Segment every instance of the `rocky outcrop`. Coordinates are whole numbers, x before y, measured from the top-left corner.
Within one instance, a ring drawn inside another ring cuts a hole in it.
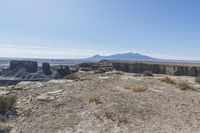
[[[38,67],[38,63],[35,61],[23,61],[15,60],[11,60],[10,63],[10,68],[9,66],[10,71],[21,69],[24,69],[28,72],[33,73],[37,71]]]
[[[39,66],[38,68],[38,63],[34,61],[21,61],[14,60],[10,61],[10,66],[6,69],[1,71],[0,74],[0,86],[13,85],[14,85],[22,81],[46,81],[50,80],[54,78],[62,78],[72,73],[68,66],[53,66],[51,67],[49,63],[43,63],[41,67]],[[77,68],[76,70],[75,68],[73,72],[77,72]]]
[[[121,71],[127,72],[138,73],[142,73],[146,71],[151,71],[153,73],[161,74],[165,74],[166,72],[166,70],[164,66],[161,66],[157,64],[149,64],[137,63],[133,64],[125,63],[113,63],[113,68],[114,68]]]
[[[97,63],[90,62],[87,62],[79,64],[79,67],[88,68],[90,68],[97,64]]]
[[[71,72],[68,66],[57,66],[59,67],[54,67],[54,73],[52,74],[54,78],[63,78],[63,77],[68,75],[72,73]]]
[[[79,64],[79,69],[85,71],[90,71],[95,70],[99,71],[104,72],[108,71],[113,70],[112,64],[108,62],[105,62],[101,61],[103,62],[93,63],[83,63]]]
[[[57,71],[62,77],[67,75],[71,74],[71,72],[68,66],[61,66]]]
[[[42,65],[42,69],[45,75],[51,75],[52,74],[50,64],[48,63],[43,63]]]
[[[135,73],[142,73],[146,71],[151,71],[152,73],[159,74],[166,74],[178,76],[199,76],[200,74],[200,65],[184,64],[166,63],[142,62],[132,62],[114,61],[110,61],[110,62],[113,66],[114,69],[126,72]]]
[[[175,66],[174,69],[174,73],[172,74],[179,76],[183,75],[190,76],[196,76],[200,75],[200,68],[198,67],[190,66],[192,67],[184,66]]]

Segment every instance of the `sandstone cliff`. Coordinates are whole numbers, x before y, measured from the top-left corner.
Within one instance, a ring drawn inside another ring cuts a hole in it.
[[[182,75],[187,76],[196,76],[200,75],[200,65],[196,64],[185,64],[167,63],[149,62],[134,62],[116,61],[109,61],[113,66],[114,69],[126,72],[137,73],[141,73],[145,71],[151,71],[152,73],[159,74],[166,74],[180,76]]]

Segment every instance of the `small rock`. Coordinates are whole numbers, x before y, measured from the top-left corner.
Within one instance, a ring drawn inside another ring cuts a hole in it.
[[[111,77],[106,76],[104,77],[98,77],[101,79],[110,79]]]
[[[58,95],[60,93],[64,90],[62,89],[60,90],[54,91],[45,93],[40,95],[36,97],[37,100],[42,101],[54,100],[57,93]]]
[[[47,94],[43,94],[41,95],[36,97],[37,100],[42,101],[54,100],[54,97],[52,96],[48,96]]]
[[[52,95],[55,94],[60,93],[64,90],[62,89],[60,90],[50,92],[46,93]]]

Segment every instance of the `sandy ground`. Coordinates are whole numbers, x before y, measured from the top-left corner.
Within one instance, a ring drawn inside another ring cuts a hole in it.
[[[59,80],[54,80],[47,82],[24,82],[20,83],[14,87],[6,88],[14,94],[17,94],[18,98],[17,106],[18,117],[10,120],[9,123],[13,128],[11,132],[14,133],[91,133],[196,133],[200,132],[200,86],[194,82],[194,78],[181,76],[182,77],[170,76],[175,81],[184,81],[195,87],[197,90],[181,90],[174,85],[161,82],[160,79],[165,75],[156,75],[152,77],[139,76],[135,74],[112,71],[112,72],[103,73],[83,72],[78,72],[76,80],[69,80],[65,79]],[[146,88],[142,91],[137,91],[133,89],[137,86],[142,86]]]

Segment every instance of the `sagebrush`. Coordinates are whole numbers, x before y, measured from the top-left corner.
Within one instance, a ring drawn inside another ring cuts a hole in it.
[[[5,114],[9,111],[13,111],[14,110],[14,106],[17,100],[17,97],[13,96],[8,96],[4,97],[6,96],[1,96],[0,99],[0,115],[7,115]]]

